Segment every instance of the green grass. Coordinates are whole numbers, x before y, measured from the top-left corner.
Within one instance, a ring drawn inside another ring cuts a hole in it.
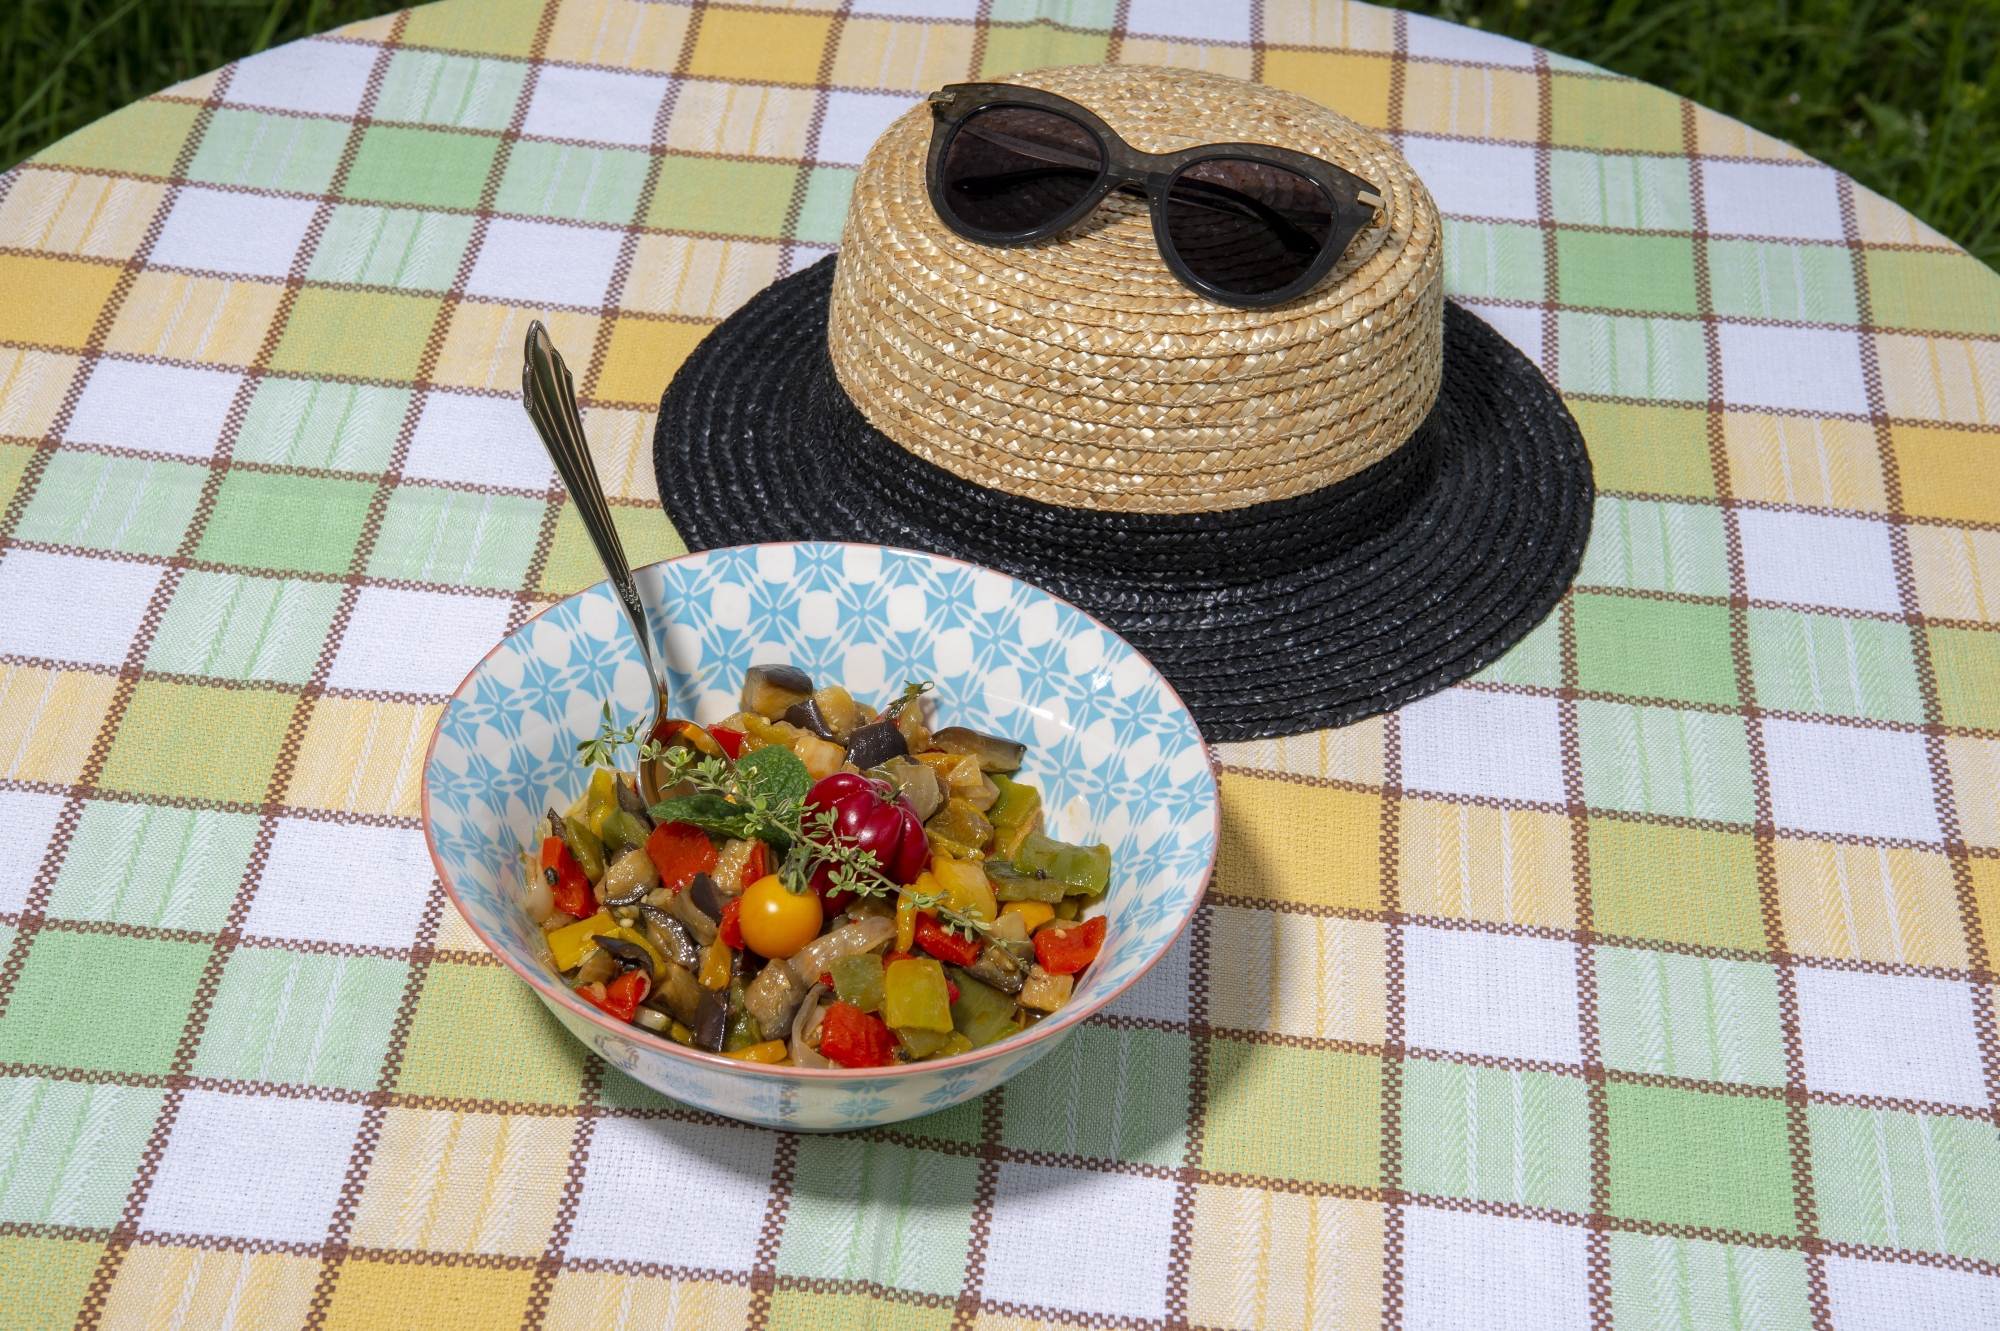
[[[1879,0],[1436,0],[1403,7],[1519,38],[1679,92],[1802,148],[1899,203],[1991,264],[2000,267],[2000,0],[1962,0],[1925,7]],[[0,15],[0,65],[7,95],[0,130],[0,163],[14,163],[127,102],[257,50],[398,7],[383,0],[17,0]]]

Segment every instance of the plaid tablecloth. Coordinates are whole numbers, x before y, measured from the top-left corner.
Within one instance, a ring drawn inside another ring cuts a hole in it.
[[[1993,954],[2000,935],[2000,279],[1895,207],[1772,140],[1663,92],[1467,29],[1324,0],[889,0],[815,5],[453,0],[267,53],[122,110],[0,180],[0,1325],[1014,1330],[1056,1323],[1106,1328],[2000,1327],[2000,1065]],[[445,694],[502,632],[599,573],[514,396],[524,324],[540,316],[581,371],[591,435],[636,559],[679,552],[651,481],[648,413],[675,366],[713,321],[835,245],[856,163],[888,119],[943,81],[1092,60],[1203,65],[1302,91],[1394,135],[1448,214],[1449,289],[1537,360],[1585,426],[1602,492],[1583,576],[1557,615],[1484,676],[1383,720],[1225,749],[1223,859],[1190,941],[1057,1054],[983,1101],[883,1132],[791,1139],[686,1112],[594,1061],[476,941],[434,884],[415,816],[419,761]]]

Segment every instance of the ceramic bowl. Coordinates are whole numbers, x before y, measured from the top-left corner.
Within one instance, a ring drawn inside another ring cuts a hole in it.
[[[937,725],[961,724],[1028,743],[1024,778],[1041,788],[1052,834],[1077,842],[1109,842],[1114,864],[1105,947],[1064,1009],[1018,1036],[954,1058],[877,1070],[812,1070],[756,1065],[688,1049],[611,1018],[577,998],[536,958],[534,926],[523,911],[520,849],[546,806],[565,807],[580,794],[587,774],[575,763],[575,742],[595,734],[607,699],[619,726],[641,719],[649,688],[636,643],[606,583],[564,599],[508,636],[471,671],[442,713],[424,769],[422,825],[443,886],[476,932],[574,1034],[609,1063],[673,1099],[721,1115],[785,1130],[822,1131],[886,1124],[943,1109],[980,1094],[1041,1059],[1157,962],[1191,920],[1214,864],[1218,839],[1217,792],[1209,756],[1192,718],[1167,682],[1126,642],[1073,606],[1008,576],[942,557],[869,545],[809,543],[719,549],[657,564],[636,577],[666,655],[676,714],[711,723],[736,710],[736,689],[751,663],[790,663],[880,705],[908,679],[936,681]]]

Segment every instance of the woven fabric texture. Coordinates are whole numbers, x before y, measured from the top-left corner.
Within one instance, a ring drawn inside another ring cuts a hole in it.
[[[883,0],[793,7],[584,0],[454,0],[264,54],[121,111],[0,179],[0,1325],[849,1329],[1520,1327],[1988,1328],[2000,1324],[2000,1053],[1992,969],[2000,912],[2000,279],[1892,206],[1783,146],[1665,93],[1469,30],[1325,0]],[[1145,983],[1028,1074],[961,1110],[850,1138],[786,1138],[687,1113],[591,1060],[444,905],[415,826],[417,767],[442,698],[502,631],[598,574],[514,397],[524,324],[540,316],[580,374],[591,434],[635,559],[675,553],[646,462],[651,404],[705,327],[836,244],[854,167],[883,125],[941,82],[1094,60],[1204,65],[1301,91],[1395,137],[1446,215],[1447,289],[1536,358],[1585,428],[1602,493],[1580,582],[1545,625],[1479,678],[1381,719],[1292,739],[1223,747],[1223,859],[1191,937]]]

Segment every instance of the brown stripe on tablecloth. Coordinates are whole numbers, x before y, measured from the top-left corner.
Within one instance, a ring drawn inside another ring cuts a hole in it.
[[[1945,744],[1944,714],[1928,634],[1929,620],[1922,610],[1903,511],[1900,471],[1876,347],[1872,294],[1850,178],[1840,173],[1835,179],[1844,235],[1849,246],[1856,294],[1860,360],[1883,477],[1889,540],[1899,599],[1909,631],[1916,677],[1924,708],[1926,756],[1932,779],[1934,806],[1952,874],[1969,969],[1973,972],[1970,994],[1990,1121],[2000,1127],[2000,1032],[1996,1031],[1992,966],[1957,808],[1954,785]]]
[[[1566,592],[1557,607],[1561,688],[1558,706],[1560,752],[1571,837],[1571,864],[1576,928],[1574,941],[1578,1013],[1579,1051],[1587,1098],[1590,1177],[1590,1217],[1586,1252],[1591,1318],[1594,1327],[1610,1327],[1613,1321],[1611,1256],[1605,1220],[1610,1210],[1609,1106],[1606,1074],[1601,1049],[1599,999],[1595,966],[1596,948],[1588,811],[1584,794],[1577,684],[1579,675],[1573,591]]]
[[[441,923],[445,901],[442,885],[434,879],[409,957],[409,968],[374,1091],[361,1098],[366,1108],[329,1223],[327,1237],[320,1248],[321,1270],[308,1305],[305,1326],[317,1328],[325,1324],[337,1280],[346,1260],[358,1250],[347,1244],[388,1110],[397,1106],[394,1091],[428,970],[436,955],[432,946]]]
[[[1254,81],[1263,82],[1266,51],[1265,0],[1250,0],[1249,28],[1251,59],[1249,78]]]
[[[1383,1290],[1382,1326],[1387,1331],[1398,1331],[1403,1326],[1405,1195],[1402,1190],[1402,1113],[1403,1059],[1407,1044],[1404,926],[1400,906],[1400,813],[1403,795],[1399,714],[1393,712],[1386,715],[1383,728],[1384,780],[1382,799],[1379,870],[1385,945],[1385,1039],[1381,1066],[1380,1186],[1384,1203]]]
[[[778,268],[781,273],[790,270],[797,246],[796,232],[812,177],[820,138],[824,128],[831,78],[839,43],[852,8],[852,0],[842,0],[831,17],[815,78],[813,109],[809,116],[789,200],[779,231],[780,247]]]
[[[125,1208],[97,1266],[79,1311],[78,1328],[94,1327],[103,1316],[106,1299],[133,1239],[188,1088],[189,1074],[226,967],[259,886],[283,794],[302,742],[310,710],[310,698],[302,698],[289,719],[260,812],[259,830],[232,904],[201,973],[168,1075],[168,1090],[128,1194]],[[142,660],[213,513],[250,400],[283,335],[314,253],[331,216],[332,204],[322,202],[298,245],[276,310],[228,413],[199,498],[177,552],[146,611],[132,649],[135,662]],[[329,187],[337,193],[358,155],[363,126],[360,120],[351,128]],[[391,55],[390,46],[382,47],[371,67],[360,106],[363,116],[379,94]],[[92,757],[101,767],[137,680],[122,683],[102,740],[104,758]],[[184,177],[199,136],[192,132],[175,166],[176,177]],[[226,68],[211,93],[209,112],[225,92],[234,73]],[[161,225],[179,190],[171,186],[154,225]],[[330,659],[324,658],[313,674],[322,680]],[[85,770],[83,784],[94,785],[97,773]]]
[[[769,1326],[777,1283],[776,1265],[788,1216],[798,1157],[799,1139],[795,1133],[777,1134],[765,1215],[760,1228],[748,1280],[751,1292],[746,1315],[746,1331],[764,1331]],[[942,1296],[926,1296],[936,1298],[929,1306],[944,1306],[948,1301]]]
[[[989,1249],[993,1212],[1002,1156],[1001,1137],[1007,1088],[1004,1083],[985,1093],[980,1102],[981,1123],[978,1149],[979,1159],[963,1282],[954,1303],[948,1331],[971,1331],[982,1309],[983,1284]]]
[[[973,35],[969,50],[967,78],[974,81],[980,78],[986,51],[991,23],[992,0],[978,0],[972,21]],[[925,20],[932,23],[938,20]]]
[[[521,1324],[525,1331],[534,1331],[544,1325],[555,1281],[562,1271],[567,1242],[573,1231],[587,1175],[590,1148],[601,1109],[600,1100],[606,1063],[593,1052],[585,1059],[568,1163],[554,1221],[542,1256],[536,1261]],[[552,15],[555,6],[544,13]]]
[[[1385,115],[1386,131],[1400,152],[1403,145],[1403,124],[1409,55],[1408,44],[1408,15],[1400,9],[1393,13],[1392,27],[1393,37]]]
[[[1809,1301],[1815,1331],[1831,1331],[1832,1321],[1825,1266],[1818,1235],[1818,1219],[1813,1175],[1807,1093],[1796,978],[1785,935],[1776,869],[1776,832],[1769,771],[1749,643],[1747,573],[1724,431],[1723,371],[1710,268],[1704,175],[1698,159],[1695,103],[1683,98],[1680,103],[1683,145],[1687,165],[1695,235],[1693,249],[1697,310],[1702,320],[1708,389],[1707,428],[1712,475],[1723,520],[1730,588],[1729,625],[1730,648],[1748,748],[1754,803],[1753,847],[1755,875],[1766,942],[1778,984],[1781,1034],[1786,1068],[1786,1124],[1794,1202],[1794,1221],[1806,1259]]]
[[[1552,167],[1553,121],[1553,71],[1546,52],[1537,47],[1532,54],[1537,88],[1537,125],[1534,151],[1537,218],[1543,237],[1544,291],[1539,307],[1542,311],[1541,370],[1550,384],[1560,389],[1559,361],[1560,343],[1558,334],[1559,268],[1558,230],[1553,207]]]
[[[37,490],[94,370],[104,343],[160,235],[196,149],[232,76],[225,68],[195,118],[172,167],[173,174],[133,254],[120,265],[122,270],[91,328],[55,415],[35,445],[4,514],[0,514],[0,553],[11,547],[12,534]],[[23,906],[16,933],[0,966],[0,1016],[4,1016],[13,988],[23,970],[70,843],[82,816],[86,797],[102,773],[124,713],[136,689],[136,679],[125,676],[141,667],[165,607],[160,594],[178,584],[176,573],[164,576],[147,608],[138,633],[121,666],[120,679],[82,767],[59,812]]]
[[[1122,58],[1122,48],[1127,36],[1130,12],[1130,0],[1116,0],[1111,18],[1111,25],[1108,35],[1104,64],[1118,64]]]
[[[1210,1085],[1211,1041],[1216,1031],[1208,1024],[1213,907],[1205,901],[1198,908],[1189,928],[1189,971],[1186,1030],[1190,1052],[1182,1166],[1172,1173],[1176,1180],[1164,1313],[1167,1325],[1176,1328],[1189,1326],[1195,1216],[1203,1168]]]
[[[451,285],[435,314],[410,386],[410,396],[387,464],[376,485],[351,557],[328,635],[302,697],[296,733],[301,742],[357,606],[364,573],[381,531],[426,402],[437,362],[490,223],[490,209],[536,86],[539,66],[531,56],[508,127],[502,134],[480,195],[478,215]],[[445,903],[441,884],[434,878],[412,950],[404,992],[385,1052],[376,1091],[362,1117],[324,1243],[320,1271],[309,1306],[307,1326],[324,1326],[349,1252],[347,1243],[388,1112],[387,1096],[395,1084],[428,971]],[[349,145],[328,192],[340,194],[360,139],[369,126],[379,83],[407,28],[407,12],[398,14],[383,45],[366,95],[357,111]],[[297,751],[290,735],[273,782],[289,781]],[[546,42],[553,15],[545,7],[531,51],[537,55]],[[264,846],[276,828],[276,816],[270,818],[252,863],[260,868]]]

